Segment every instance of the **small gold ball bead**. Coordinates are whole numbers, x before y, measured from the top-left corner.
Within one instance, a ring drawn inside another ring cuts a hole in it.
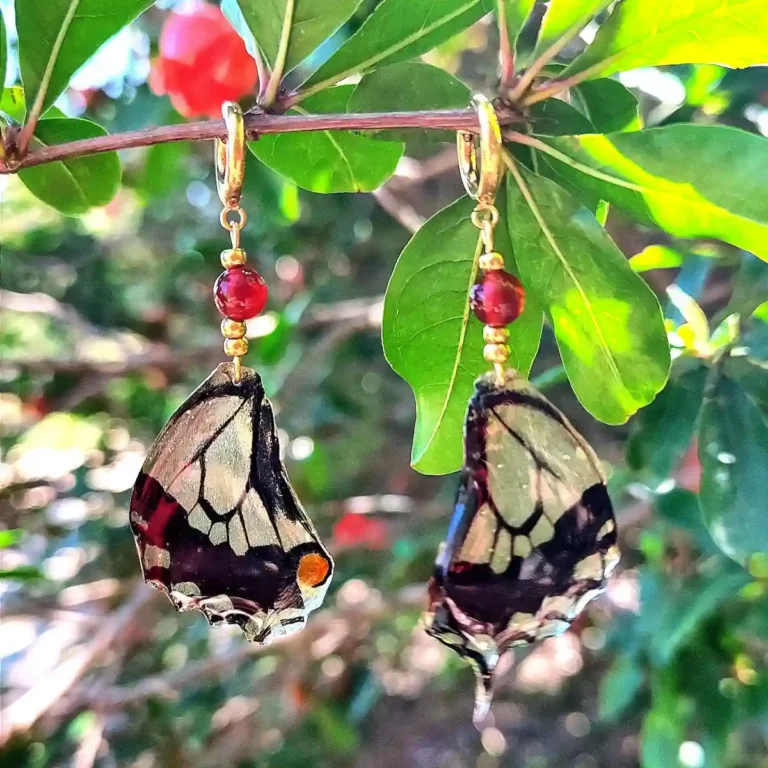
[[[224,352],[227,356],[238,357],[245,355],[248,350],[248,340],[244,338],[227,338],[224,342]]]
[[[491,252],[489,253],[485,253],[480,256],[479,263],[480,270],[487,271],[500,270],[504,269],[504,258],[499,252]]]
[[[221,331],[223,336],[228,339],[239,339],[245,336],[246,332],[246,326],[245,322],[234,320],[230,318],[225,318],[221,324]]]
[[[247,257],[246,252],[240,248],[233,248],[222,251],[221,256],[221,262],[224,268],[227,269],[245,264]]]
[[[483,330],[483,339],[488,344],[505,344],[509,337],[509,332],[507,328],[503,327],[494,327],[486,325]]]
[[[484,359],[490,363],[499,364],[505,363],[509,357],[510,351],[508,347],[504,344],[494,343],[489,343],[484,346],[483,353]]]

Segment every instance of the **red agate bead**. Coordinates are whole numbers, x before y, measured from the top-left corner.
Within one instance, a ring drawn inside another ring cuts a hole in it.
[[[470,305],[477,318],[482,322],[492,327],[503,327],[515,320],[523,311],[525,303],[525,289],[517,277],[503,270],[493,270],[486,273],[481,280],[472,287],[470,294]]]
[[[256,270],[243,266],[236,266],[225,271],[218,278],[214,286],[214,297],[216,305],[221,314],[234,320],[243,321],[257,316],[265,307],[268,299],[268,289],[264,280]]]

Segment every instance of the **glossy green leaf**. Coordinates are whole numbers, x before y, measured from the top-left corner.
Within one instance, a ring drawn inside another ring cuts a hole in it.
[[[347,111],[351,113],[411,111],[464,108],[468,106],[471,95],[469,88],[459,80],[441,68],[420,62],[404,62],[377,69],[363,77],[355,89],[347,105]],[[409,141],[417,135],[421,141],[455,141],[455,131],[410,130],[390,130],[365,133],[391,141]]]
[[[513,52],[516,46],[517,40],[535,4],[535,0],[497,0],[495,11],[499,17],[503,14],[503,25],[506,30],[510,48]],[[498,26],[502,27],[501,21]]]
[[[19,86],[13,86],[3,90],[0,95],[0,113],[18,124],[22,123],[24,118],[26,109],[23,88]]]
[[[429,219],[413,237],[401,254],[391,277],[385,298],[382,331],[384,353],[390,365],[413,389],[417,407],[412,459],[413,468],[427,474],[443,474],[459,470],[463,460],[462,432],[467,405],[476,377],[489,369],[482,355],[482,325],[469,311],[468,294],[477,277],[478,231],[469,220],[474,202],[464,197]],[[510,328],[511,366],[527,376],[538,348],[542,320],[541,311],[534,300],[528,302],[524,313]],[[500,226],[496,230],[502,238],[496,246],[506,257],[508,270],[516,270]]]
[[[669,348],[658,301],[645,282],[632,271],[623,255],[591,213],[553,182],[518,168],[514,178],[509,177],[507,185],[508,224],[520,275],[527,288],[541,299],[552,322],[563,363],[575,393],[584,407],[597,418],[607,423],[623,423],[640,408],[648,404],[663,387],[667,379],[670,362]]]
[[[359,29],[351,36],[307,82],[307,93],[313,93],[358,72],[365,72],[382,65],[405,61],[428,51],[474,23],[486,12],[482,0],[381,0]]]
[[[670,2],[666,0],[624,0],[617,4],[609,19],[601,26],[592,44],[565,71],[566,76],[582,73],[594,78],[636,68],[685,63],[715,63],[735,68],[764,64],[768,59],[768,36],[762,33],[768,28],[768,5],[762,0],[697,0],[693,2]]]
[[[618,656],[608,671],[601,680],[598,698],[599,716],[601,721],[611,723],[618,721],[625,712],[635,703],[645,680],[644,668],[634,656]]]
[[[660,245],[650,245],[640,252],[630,257],[629,262],[631,267],[635,272],[640,273],[654,269],[682,267],[683,262],[683,255],[678,251],[668,247]]]
[[[19,61],[22,79],[29,108],[40,101],[43,113],[64,90],[77,69],[89,59],[101,45],[153,4],[154,0],[92,0],[23,0],[16,3],[16,23],[19,41]]]
[[[716,238],[738,246],[768,260],[768,142],[765,138],[730,127],[678,124],[635,132],[546,139],[549,158],[558,172],[572,184],[585,189],[617,206],[644,223],[654,224],[678,237]]]
[[[746,328],[738,344],[733,346],[728,357],[723,360],[724,369],[727,375],[737,381],[762,412],[765,420],[768,421],[768,311],[762,318],[756,315],[741,324]],[[768,304],[762,305],[768,310]]]
[[[594,17],[608,6],[612,0],[551,0],[541,26],[536,46],[531,56],[532,61],[551,48],[556,42],[564,38],[572,38],[591,21]]]
[[[119,189],[121,178],[120,162],[115,151],[95,155],[64,160],[24,169],[18,173],[20,179],[35,196],[65,214],[74,216],[82,214],[94,207],[103,206],[110,202]],[[52,118],[42,120],[37,124],[30,150],[79,140],[105,136],[107,131],[89,120],[68,118]]]
[[[361,0],[277,0],[223,0],[222,9],[237,30],[239,25],[238,10],[270,66],[274,66],[280,46],[281,37],[286,30],[288,36],[284,71],[288,72],[300,63],[349,19],[360,5]]]
[[[723,314],[736,312],[745,317],[751,315],[760,304],[765,301],[768,296],[768,263],[748,253],[744,253],[737,273],[734,279],[732,295]]]
[[[353,192],[369,192],[379,187],[392,175],[403,152],[403,143],[376,141],[348,131],[318,131],[309,133],[287,133],[262,136],[257,141],[249,143],[249,148],[263,163],[304,189],[322,193]],[[339,86],[308,99],[295,109],[295,113],[343,113],[354,86]]]
[[[638,100],[632,92],[618,81],[610,78],[603,78],[585,82],[573,89],[573,99],[578,101],[598,133],[608,133],[638,130],[642,128],[642,122],[639,111]]]
[[[702,409],[699,433],[699,457],[702,468],[702,475],[700,500],[705,521],[716,543],[729,557],[746,565],[754,553],[768,554],[768,527],[765,520],[766,492],[768,485],[768,458],[766,454],[768,443],[768,425],[757,405],[740,384],[723,375],[719,375],[707,395]]]
[[[627,446],[627,461],[634,470],[649,470],[657,481],[662,481],[671,475],[691,443],[698,415],[702,402],[708,370],[702,363],[694,362],[691,367],[669,381],[664,389],[650,405],[640,411],[632,426],[632,430]]]

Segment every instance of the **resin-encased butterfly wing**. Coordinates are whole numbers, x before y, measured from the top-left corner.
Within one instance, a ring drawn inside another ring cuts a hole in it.
[[[526,644],[564,631],[587,603],[604,589],[607,578],[618,561],[616,526],[601,467],[591,448],[562,414],[527,381],[509,371],[504,386],[497,386],[493,373],[479,379],[469,405],[465,431],[465,464],[448,535],[440,549],[430,587],[430,606],[427,621],[428,632],[455,649],[474,664],[485,688],[489,690],[492,672],[500,653],[514,645]]]
[[[130,507],[130,520],[147,583],[166,592],[179,610],[201,610],[212,624],[225,622],[239,625],[251,641],[263,642],[302,628],[309,612],[320,605],[332,577],[333,563],[291,487],[280,455],[272,408],[257,373],[244,367],[239,384],[234,384],[232,363],[222,363],[176,412],[153,444],[135,485]]]

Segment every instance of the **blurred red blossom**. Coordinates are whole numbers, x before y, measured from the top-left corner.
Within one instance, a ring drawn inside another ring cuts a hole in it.
[[[334,545],[339,548],[354,548],[385,549],[389,547],[389,538],[386,525],[382,521],[365,515],[354,513],[345,513],[333,526]]]
[[[160,55],[153,63],[149,82],[151,90],[158,95],[167,94],[176,110],[187,118],[199,116],[220,117],[222,101],[237,101],[254,90],[257,82],[257,71],[255,61],[247,51],[244,43],[217,7],[202,3],[185,12],[171,12],[165,21],[159,40]]]

